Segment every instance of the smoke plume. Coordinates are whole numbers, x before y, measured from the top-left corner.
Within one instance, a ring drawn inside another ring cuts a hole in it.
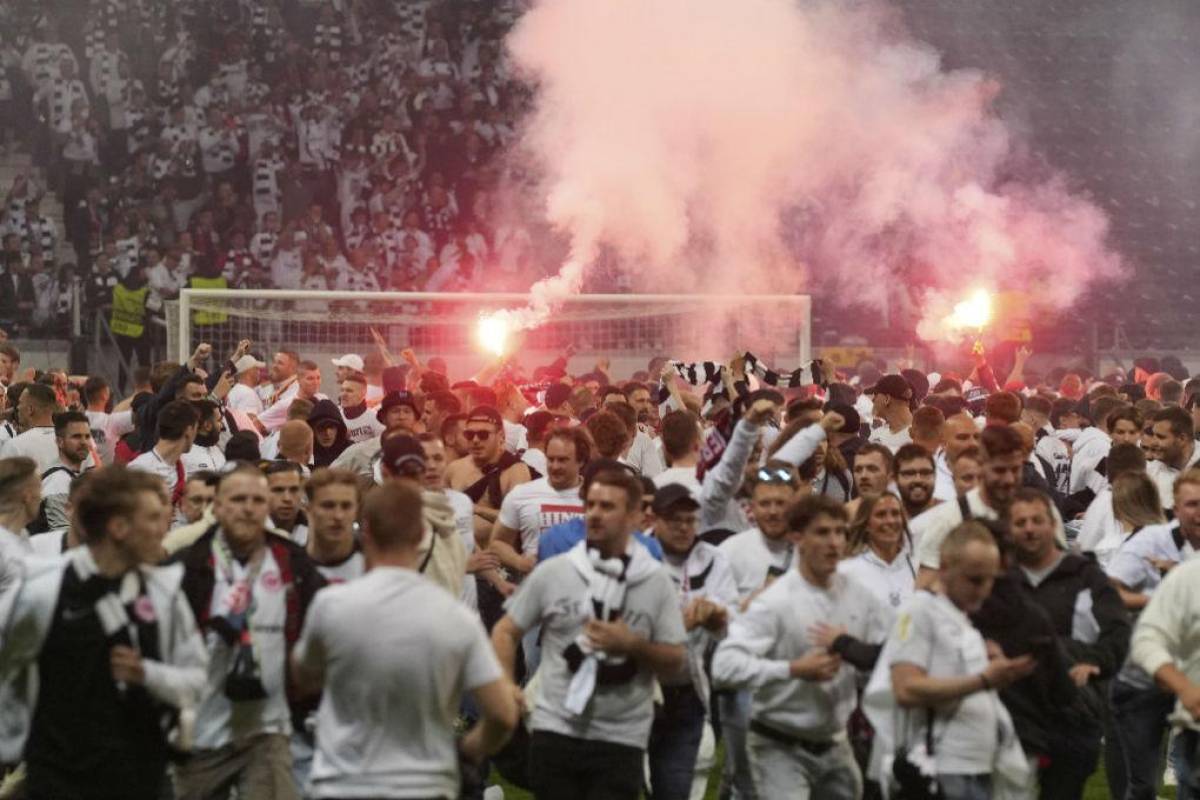
[[[910,297],[925,313],[922,336],[940,337],[940,315],[973,289],[1025,290],[1043,306],[1060,309],[1076,300],[1091,280],[1120,276],[1123,264],[1106,244],[1108,219],[1096,205],[1074,193],[1066,178],[1032,158],[991,107],[1001,86],[975,70],[945,71],[936,52],[907,36],[896,15],[877,3],[768,0],[536,0],[507,40],[513,65],[535,89],[535,104],[523,130],[521,149],[536,156],[546,219],[570,239],[570,258],[561,275],[534,287],[535,302],[513,321],[526,328],[548,314],[558,298],[579,290],[585,272],[604,248],[616,252],[639,290],[718,294],[786,293],[822,285],[844,301],[882,306],[890,296]]]

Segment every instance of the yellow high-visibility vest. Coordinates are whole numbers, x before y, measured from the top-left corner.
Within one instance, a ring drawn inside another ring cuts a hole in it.
[[[148,292],[148,287],[132,290],[119,283],[113,288],[112,303],[112,310],[110,326],[113,334],[133,338],[139,338],[143,335],[146,310],[145,304]]]
[[[212,325],[225,323],[229,317],[226,313],[203,310],[192,311],[194,325]],[[190,280],[191,288],[202,289],[227,289],[228,285],[225,277],[221,276],[214,278],[205,278],[193,276]]]

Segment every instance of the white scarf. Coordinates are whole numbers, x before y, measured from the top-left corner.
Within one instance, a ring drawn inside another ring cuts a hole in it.
[[[576,545],[566,555],[588,584],[589,594],[586,606],[593,619],[598,605],[601,620],[608,621],[615,611],[618,616],[623,609],[627,588],[640,582],[661,568],[644,546],[631,537],[624,557],[603,558],[597,549],[588,549],[586,540]],[[564,702],[565,709],[576,716],[582,714],[594,693],[599,665],[603,663],[622,663],[626,657],[611,655],[593,648],[585,633],[581,631],[575,640],[585,658],[571,680]]]

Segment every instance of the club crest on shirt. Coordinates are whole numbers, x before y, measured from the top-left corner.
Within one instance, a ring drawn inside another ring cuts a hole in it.
[[[262,586],[264,590],[271,592],[278,592],[282,587],[280,576],[274,572],[265,572],[262,577]]]
[[[153,604],[149,597],[145,595],[141,595],[134,601],[133,608],[134,613],[137,618],[144,623],[151,623],[156,620],[156,616]]]

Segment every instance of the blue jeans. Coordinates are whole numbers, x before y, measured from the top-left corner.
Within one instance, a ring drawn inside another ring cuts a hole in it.
[[[721,728],[725,746],[725,758],[719,796],[720,800],[757,800],[747,749],[747,731],[751,707],[751,698],[749,690],[716,694]]]
[[[944,800],[992,800],[992,777],[989,773],[980,775],[939,775],[938,780]]]
[[[1177,785],[1176,796],[1177,800],[1200,800],[1200,734],[1192,730],[1182,730],[1175,736],[1172,755],[1172,762],[1176,769]]]
[[[1110,696],[1114,725],[1122,751],[1126,775],[1126,791],[1123,800],[1154,800],[1162,770],[1162,739],[1168,728],[1167,717],[1176,702],[1174,696],[1154,687],[1148,689],[1133,687],[1117,679],[1112,686]]]
[[[706,717],[705,709],[693,685],[663,687],[664,705],[657,711],[651,731],[647,753],[649,758],[651,794],[652,800],[688,800],[693,782],[696,761]]]

